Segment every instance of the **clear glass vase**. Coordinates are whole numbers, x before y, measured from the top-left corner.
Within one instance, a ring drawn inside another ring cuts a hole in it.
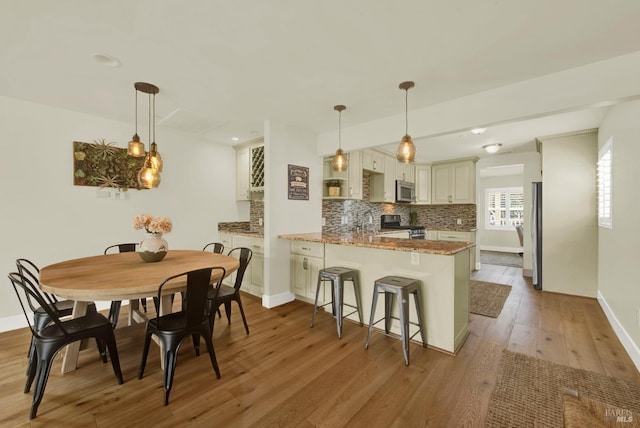
[[[162,233],[147,233],[144,239],[140,243],[137,251],[142,260],[146,262],[159,262],[166,256],[168,249],[167,241],[163,237]]]

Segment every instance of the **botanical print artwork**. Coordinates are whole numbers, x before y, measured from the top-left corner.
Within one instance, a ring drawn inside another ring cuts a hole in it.
[[[87,186],[108,187],[126,190],[130,188],[141,189],[137,176],[143,165],[144,157],[136,158],[128,155],[127,149],[115,147],[113,143],[108,143],[103,139],[93,143],[73,142],[74,168],[74,185]]]

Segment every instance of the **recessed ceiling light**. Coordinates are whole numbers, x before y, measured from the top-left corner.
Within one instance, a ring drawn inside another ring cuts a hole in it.
[[[90,55],[94,60],[95,61],[105,66],[112,67],[118,67],[122,64],[121,63],[118,59],[112,56],[105,54],[98,53],[94,53]]]
[[[502,144],[498,143],[493,143],[495,144],[484,145],[483,147],[486,151],[487,152],[492,154],[497,152],[499,151]]]
[[[471,131],[472,133],[477,135],[481,134],[485,132],[487,128],[473,128],[475,129],[471,129]]]
[[[232,137],[232,139],[231,137],[232,141],[239,141],[239,138],[237,137]]]

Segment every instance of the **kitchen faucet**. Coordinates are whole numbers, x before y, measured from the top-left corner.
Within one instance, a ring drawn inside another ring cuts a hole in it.
[[[367,224],[371,224],[372,226],[372,232],[375,233],[375,225],[373,221],[373,213],[371,210],[367,210],[363,215],[361,221],[361,227],[362,233],[366,233],[367,231]]]

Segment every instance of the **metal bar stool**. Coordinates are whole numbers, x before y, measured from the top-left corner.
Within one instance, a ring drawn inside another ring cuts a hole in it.
[[[363,325],[360,294],[358,276],[358,270],[341,267],[332,267],[319,270],[313,313],[311,323],[313,328],[318,307],[323,307],[332,303],[332,312],[337,321],[337,327],[338,339],[342,336],[343,317],[344,318],[357,312],[361,326]],[[325,281],[332,281],[332,301],[318,306],[319,291]],[[356,302],[355,306],[344,302],[344,281],[350,281],[353,283]],[[343,306],[347,306],[356,310],[343,316]]]
[[[426,346],[426,336],[423,324],[420,297],[420,284],[418,280],[397,276],[387,276],[375,281],[371,312],[367,338],[365,349],[368,349],[369,344],[374,325],[381,321],[385,320],[385,334],[389,334],[392,319],[400,320],[401,339],[403,343],[403,349],[405,365],[409,365],[409,341],[420,332],[421,335],[423,348]],[[380,293],[385,293],[385,316],[377,321],[374,320],[378,297]],[[409,321],[409,294],[413,294],[417,313],[418,323]],[[400,297],[399,308],[399,318],[391,316],[394,298],[396,295]],[[419,331],[409,337],[409,324],[415,325],[419,327]]]

